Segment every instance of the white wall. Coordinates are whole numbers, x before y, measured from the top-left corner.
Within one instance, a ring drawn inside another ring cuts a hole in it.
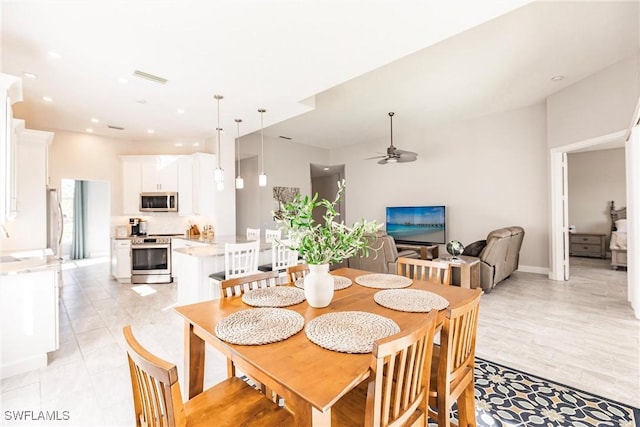
[[[344,163],[347,186],[346,221],[351,222],[364,218],[384,222],[386,205],[447,205],[447,239],[455,239],[467,244],[485,238],[492,229],[519,224],[526,232],[520,258],[521,269],[543,272],[548,267],[546,134],[546,111],[543,104],[530,107],[467,121],[449,124],[435,129],[425,128],[406,130],[404,140],[395,142],[403,149],[418,152],[418,160],[412,163],[380,165],[374,160],[363,160],[372,153],[371,145],[364,144],[351,146],[331,151],[332,163]]]
[[[104,181],[88,181],[87,222],[87,235],[85,236],[89,257],[108,256],[110,252],[110,213],[109,204],[110,198],[109,183]]]
[[[576,232],[587,232],[609,234],[611,229],[611,224],[609,212],[609,202],[613,200],[618,208],[626,206],[625,148],[614,149],[572,153],[568,154],[569,225],[576,225]]]
[[[590,139],[599,136],[626,129],[629,125],[640,93],[640,74],[638,56],[620,62],[588,77],[577,83],[566,88],[547,98],[548,147],[553,148]]]
[[[276,227],[272,217],[272,211],[277,208],[277,204],[273,198],[273,186],[294,187],[300,187],[300,194],[311,194],[310,163],[329,164],[329,151],[321,148],[299,144],[264,134],[264,168],[268,179],[266,188],[257,187],[257,177],[260,172],[260,159],[256,157],[242,163],[241,168],[245,183],[245,189],[236,191],[236,198],[239,199],[237,215],[241,219],[237,224],[238,233],[243,234],[247,226],[264,229]],[[242,152],[256,155],[260,154],[260,134],[257,132],[242,138]]]

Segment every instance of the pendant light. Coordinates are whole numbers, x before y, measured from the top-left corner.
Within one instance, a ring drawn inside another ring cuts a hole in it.
[[[214,180],[216,183],[216,187],[218,191],[224,190],[224,172],[221,166],[221,138],[220,136],[222,129],[220,126],[220,101],[224,97],[221,95],[214,95],[214,97],[217,101],[217,129],[216,127],[217,135],[217,167],[214,172]]]
[[[263,113],[267,111],[264,109],[257,109],[261,116],[261,168],[262,172],[259,176],[258,183],[260,187],[266,187],[267,183],[267,177],[264,171],[264,132],[263,117]]]
[[[239,148],[240,140],[240,123],[243,121],[240,119],[234,119],[237,124],[237,176],[235,181],[236,189],[243,189],[244,187],[244,181],[242,177],[241,178],[240,167],[240,152]]]

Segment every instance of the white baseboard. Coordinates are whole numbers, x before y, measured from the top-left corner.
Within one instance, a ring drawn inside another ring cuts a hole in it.
[[[523,265],[519,265],[517,271],[547,275],[549,274],[549,268],[545,267],[529,266]]]

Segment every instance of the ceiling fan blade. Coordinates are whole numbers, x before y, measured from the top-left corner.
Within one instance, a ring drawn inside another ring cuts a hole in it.
[[[377,163],[382,165],[387,164],[389,159],[388,158],[384,158],[384,159],[378,161]]]
[[[385,158],[388,156],[386,155],[382,155],[373,157],[365,158],[365,160],[377,159],[381,158]]]
[[[416,161],[417,159],[417,155],[407,156],[409,155],[401,155],[397,160],[398,163],[403,163]]]
[[[396,148],[395,153],[401,155],[406,155],[417,156],[417,153],[409,151],[397,149]]]

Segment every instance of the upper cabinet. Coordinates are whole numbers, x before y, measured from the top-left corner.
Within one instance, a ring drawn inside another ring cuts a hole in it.
[[[22,101],[22,83],[19,77],[6,74],[0,73],[0,162],[0,223],[4,223],[8,220],[14,219],[16,215],[16,202],[17,198],[16,191],[16,145],[17,137],[16,128],[13,117],[13,104]]]
[[[213,174],[216,162],[216,156],[208,153],[196,153],[191,155],[167,155],[121,156],[123,190],[123,214],[140,214],[139,205],[141,192],[178,192],[178,215],[201,215],[216,216],[215,189]]]
[[[171,156],[161,155],[159,156],[150,156],[143,158],[141,163],[142,167],[142,192],[178,192],[178,156]]]

